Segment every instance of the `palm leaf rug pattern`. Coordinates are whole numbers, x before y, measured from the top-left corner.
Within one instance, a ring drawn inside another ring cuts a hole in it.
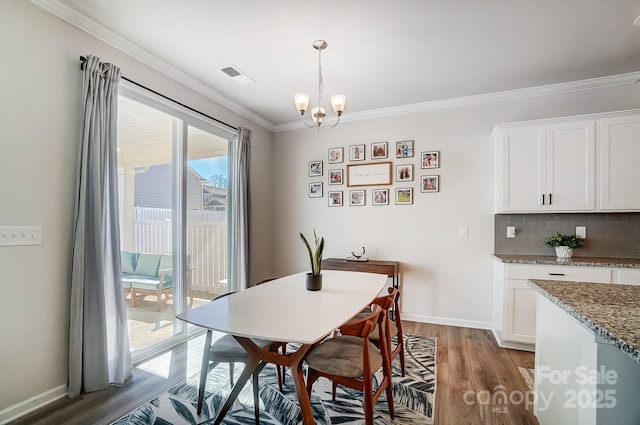
[[[383,394],[375,407],[374,423],[378,425],[405,424],[433,424],[436,383],[436,338],[411,335],[405,335],[406,376],[402,378],[398,358],[393,363],[393,384],[395,419],[391,420],[388,415],[386,399]],[[212,424],[218,412],[231,390],[227,368],[219,366],[208,374],[202,415],[196,416],[198,381],[198,373],[112,423],[111,425],[155,425]],[[363,405],[361,392],[339,386],[335,402],[331,398],[331,383],[322,378],[314,384],[311,403],[317,425],[359,425],[364,423]],[[274,365],[266,365],[260,376],[260,423],[267,425],[296,425],[300,423],[301,417],[292,378],[287,376],[282,394],[278,389]],[[250,380],[243,389],[234,405],[223,421],[223,425],[243,425],[254,424],[254,419],[252,387]],[[239,363],[236,376],[240,375],[243,365]]]

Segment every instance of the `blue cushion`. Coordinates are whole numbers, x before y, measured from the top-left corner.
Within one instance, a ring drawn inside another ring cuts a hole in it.
[[[134,273],[135,271],[136,262],[138,255],[137,253],[133,253],[128,251],[121,251],[121,268],[123,273]]]
[[[165,270],[165,279],[168,279],[172,277],[172,255],[161,255],[160,263],[159,266],[159,270]],[[161,274],[158,271],[157,275]]]
[[[140,275],[153,276],[157,276],[160,260],[160,254],[148,254],[142,253],[139,254],[135,270],[135,274]]]

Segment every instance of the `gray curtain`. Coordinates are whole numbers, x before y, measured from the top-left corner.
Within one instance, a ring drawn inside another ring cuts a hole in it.
[[[232,144],[230,151],[230,205],[229,230],[231,234],[229,252],[230,258],[229,287],[233,292],[247,288],[250,276],[250,178],[251,130],[244,128],[239,128],[237,138]]]
[[[88,56],[83,69],[83,117],[74,223],[70,317],[69,366],[68,396],[74,397],[81,393],[105,389],[111,384],[122,384],[133,375],[124,303],[122,297],[118,212],[117,141],[117,110],[120,69],[112,64],[102,63],[98,57]]]

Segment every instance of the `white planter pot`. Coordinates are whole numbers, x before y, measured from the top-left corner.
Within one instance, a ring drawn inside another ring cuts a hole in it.
[[[558,246],[560,247],[555,247],[557,257],[560,258],[571,258],[573,254],[573,248],[570,248],[566,246]]]

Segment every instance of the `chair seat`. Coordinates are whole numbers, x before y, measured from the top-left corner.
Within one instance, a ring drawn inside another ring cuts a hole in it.
[[[210,352],[218,362],[242,362],[246,361],[247,355],[245,350],[235,338],[231,335],[225,334],[213,343],[211,346]],[[272,342],[259,339],[251,339],[258,347],[263,348],[269,345]]]
[[[357,378],[363,376],[363,351],[362,338],[351,336],[337,336],[327,340],[312,350],[305,360],[310,367],[321,372],[333,375]],[[369,342],[369,356],[372,371],[376,371],[382,367],[382,357],[377,347]]]

